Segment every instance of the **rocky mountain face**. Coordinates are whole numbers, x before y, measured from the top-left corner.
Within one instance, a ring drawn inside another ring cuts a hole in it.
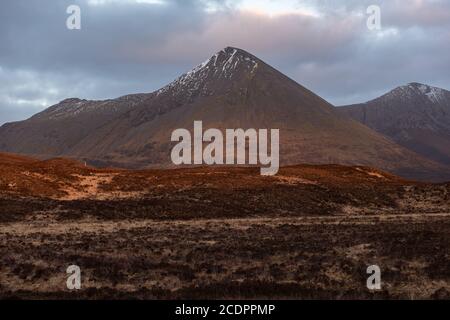
[[[429,179],[442,178],[442,173],[448,169],[400,146],[376,132],[344,115],[324,100],[244,50],[228,47],[165,87],[153,93],[129,96],[107,101],[87,101],[75,99],[66,100],[25,121],[5,125],[0,128],[0,151],[20,153],[49,157],[60,156],[82,159],[93,165],[132,168],[147,168],[171,165],[170,152],[173,145],[170,141],[172,130],[183,128],[192,130],[194,121],[201,120],[204,128],[280,129],[280,157],[281,165],[305,163],[325,164],[329,163],[372,166],[391,171],[407,177]]]
[[[450,91],[418,83],[411,83],[404,86],[399,87],[380,97],[366,103],[342,107],[338,109],[341,113],[347,115],[391,139],[401,145],[425,157],[446,165],[450,165]]]

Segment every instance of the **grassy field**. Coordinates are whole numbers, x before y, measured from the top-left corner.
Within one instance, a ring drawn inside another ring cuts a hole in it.
[[[327,217],[227,219],[156,221],[152,220],[130,221],[97,221],[57,222],[49,223],[45,221],[5,223],[0,225],[0,246],[3,253],[0,259],[0,298],[129,299],[187,299],[210,298],[241,299],[255,298],[296,299],[415,299],[450,298],[450,214],[431,214],[427,215],[351,216]],[[373,292],[366,289],[366,268],[374,263],[382,269],[382,291]],[[66,287],[66,268],[72,264],[80,266],[82,273],[82,290],[70,292]]]
[[[257,168],[203,168],[133,171],[91,168],[70,160],[58,159],[43,161],[7,155],[0,158],[0,298],[113,299],[187,299],[210,298],[241,299],[255,298],[296,299],[450,299],[450,184],[430,184],[408,181],[372,168],[330,165],[318,166],[305,165],[282,168],[276,177],[261,177]],[[367,268],[370,264],[381,267],[382,290],[373,292],[366,288]],[[79,265],[82,273],[82,290],[68,291],[66,268],[71,265]]]

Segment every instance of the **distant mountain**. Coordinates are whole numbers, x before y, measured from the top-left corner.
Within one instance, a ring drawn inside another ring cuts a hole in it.
[[[342,107],[337,110],[366,125],[380,133],[389,137],[399,144],[421,155],[446,165],[450,165],[450,91],[418,83],[412,83],[399,87],[380,97],[366,103]]]
[[[5,125],[0,128],[0,150],[48,157],[61,156],[82,159],[93,165],[133,168],[145,168],[171,165],[170,152],[173,145],[170,141],[172,131],[179,128],[192,129],[195,120],[202,120],[205,128],[257,128],[280,128],[280,156],[282,165],[303,163],[320,164],[330,163],[373,166],[414,178],[435,179],[443,177],[442,173],[447,169],[396,144],[365,126],[339,113],[332,105],[244,50],[228,47],[165,87],[153,93],[123,97],[115,100],[102,101],[66,100],[25,121]]]
[[[37,156],[43,158],[69,154],[73,148],[85,139],[89,139],[90,135],[113,119],[149,98],[151,94],[142,94],[140,95],[131,95],[112,100],[100,101],[91,101],[76,99],[78,98],[67,99],[37,114],[25,121],[4,124],[0,129],[0,150]]]

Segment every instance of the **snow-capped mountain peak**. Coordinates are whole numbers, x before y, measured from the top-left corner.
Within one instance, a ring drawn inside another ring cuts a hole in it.
[[[387,100],[400,100],[404,101],[417,100],[418,97],[422,97],[426,98],[429,102],[434,103],[439,103],[446,100],[446,90],[439,88],[416,82],[413,82],[396,88],[380,98]]]
[[[213,56],[190,71],[186,73],[165,87],[156,92],[159,95],[170,92],[174,95],[181,93],[186,93],[191,95],[196,92],[205,95],[209,95],[213,93],[214,82],[217,81],[229,80],[244,74],[248,76],[254,75],[260,65],[260,60],[249,53],[240,49],[231,47],[227,47],[213,55]]]
[[[415,90],[417,90],[423,95],[427,96],[427,97],[431,102],[438,103],[444,99],[445,92],[446,91],[440,88],[434,87],[428,85],[417,83],[410,83],[409,86]]]

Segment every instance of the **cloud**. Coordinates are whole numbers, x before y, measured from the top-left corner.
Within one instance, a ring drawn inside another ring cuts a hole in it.
[[[415,81],[450,88],[450,81],[447,70],[450,70],[450,2],[441,0],[380,1],[383,29],[378,32],[370,32],[366,26],[366,9],[374,0],[284,0],[274,1],[230,0],[226,1],[194,0],[16,0],[3,2],[0,15],[0,122],[19,120],[67,97],[102,99],[138,92],[150,92],[159,88],[224,47],[231,45],[246,49],[335,104],[355,103],[372,98],[400,84]],[[65,27],[66,9],[71,3],[81,6],[82,30],[70,31]]]

